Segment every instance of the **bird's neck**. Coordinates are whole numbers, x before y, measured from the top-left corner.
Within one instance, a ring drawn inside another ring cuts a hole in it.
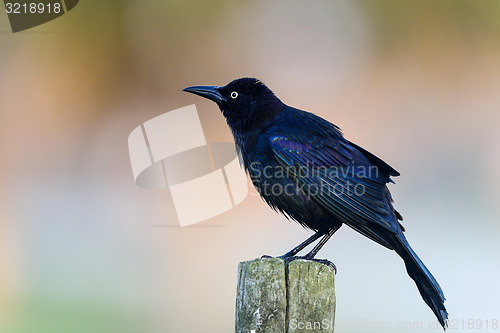
[[[236,119],[234,122],[227,118],[227,121],[234,137],[236,144],[241,147],[252,145],[258,137],[260,133],[270,126],[275,118],[286,106],[278,100],[278,103],[270,107],[262,108],[252,117],[244,119]]]
[[[235,119],[231,119],[231,115],[227,115],[226,118],[229,126],[235,135],[235,133],[242,134],[250,134],[255,131],[259,131],[268,126],[279,113],[286,107],[278,98],[266,101],[266,103],[259,102],[258,104],[254,105],[251,112],[242,117],[238,115]]]

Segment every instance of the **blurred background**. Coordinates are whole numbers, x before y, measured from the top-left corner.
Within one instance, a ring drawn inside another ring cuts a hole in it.
[[[403,174],[390,187],[398,210],[404,215],[407,239],[444,288],[452,326],[456,331],[491,331],[494,320],[500,319],[499,255],[500,139],[500,1],[457,0],[429,2],[413,1],[220,1],[200,2],[181,0],[103,1],[85,0],[64,16],[41,26],[13,35],[6,14],[0,14],[0,299],[0,331],[9,333],[40,332],[233,332],[237,263],[264,255],[282,255],[311,234],[268,208],[252,188],[249,197],[233,210],[192,227],[176,228],[177,219],[169,191],[139,189],[134,183],[128,155],[127,136],[143,122],[165,112],[196,103],[208,142],[233,140],[215,103],[179,91],[186,86],[201,84],[223,85],[240,76],[260,77],[287,104],[316,113],[341,127],[346,137],[378,155]],[[434,316],[422,300],[398,256],[344,226],[318,255],[338,265],[336,332],[438,332]]]

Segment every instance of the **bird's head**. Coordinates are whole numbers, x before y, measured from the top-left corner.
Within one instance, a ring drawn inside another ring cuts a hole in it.
[[[284,105],[274,94],[271,90],[264,85],[260,80],[253,78],[241,78],[235,80],[224,86],[191,86],[182,90],[204,97],[213,101],[217,104],[225,117],[228,124],[234,134],[240,134],[258,127],[273,119],[275,115],[283,109]]]

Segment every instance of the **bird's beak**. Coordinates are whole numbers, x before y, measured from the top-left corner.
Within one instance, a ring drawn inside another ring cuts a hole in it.
[[[183,89],[182,91],[184,91],[192,93],[211,100],[220,105],[222,101],[225,101],[225,99],[220,93],[217,88],[220,88],[216,86],[191,86],[193,87],[188,87]]]

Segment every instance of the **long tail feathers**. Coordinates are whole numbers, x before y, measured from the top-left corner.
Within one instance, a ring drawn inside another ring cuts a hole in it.
[[[442,290],[438,283],[417,255],[411,248],[404,235],[401,233],[396,235],[395,250],[404,260],[408,274],[414,280],[423,299],[432,310],[442,327],[446,330],[447,324],[448,314],[444,304],[445,298]]]

